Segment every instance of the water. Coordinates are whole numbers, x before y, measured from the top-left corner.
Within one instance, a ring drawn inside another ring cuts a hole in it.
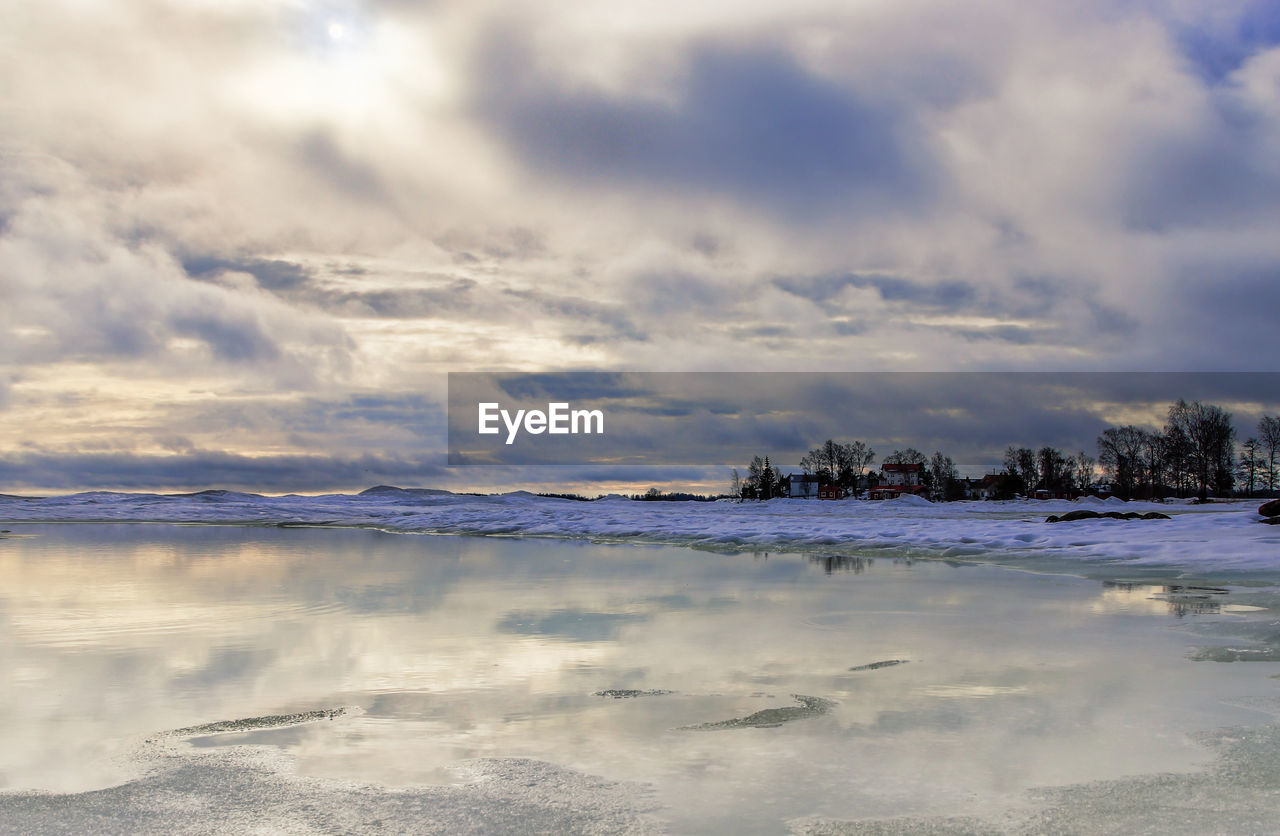
[[[373,805],[367,819],[409,826],[436,815],[448,830],[526,828],[771,833],[857,820],[984,822],[1047,822],[1077,785],[1146,786],[1157,772],[1205,782],[1222,766],[1204,734],[1231,725],[1269,735],[1280,664],[1225,664],[1217,659],[1274,658],[1275,592],[1171,579],[1101,581],[988,566],[788,554],[720,554],[676,548],[525,539],[406,536],[363,530],[152,525],[28,525],[0,542],[0,781],[0,821],[54,821],[66,811],[17,790],[69,793],[118,788],[75,798],[136,829],[161,826],[142,810],[175,792],[164,776],[185,768],[183,781],[224,816],[234,776],[253,773],[257,787],[272,786],[281,830],[330,805],[318,828],[361,829],[355,811]],[[506,825],[493,818],[517,790],[528,811]],[[1255,759],[1252,775],[1271,788],[1271,761]],[[269,803],[239,792],[246,815]]]

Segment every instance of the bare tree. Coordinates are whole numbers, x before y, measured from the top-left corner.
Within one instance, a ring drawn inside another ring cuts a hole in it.
[[[1047,490],[1054,491],[1064,490],[1070,480],[1068,460],[1060,451],[1053,447],[1046,445],[1037,452],[1036,458],[1039,480],[1037,484]]]
[[[872,465],[876,456],[875,452],[862,441],[856,441],[846,445],[847,460],[850,468],[850,478],[847,486],[856,489],[858,479],[862,476],[866,469]]]
[[[1113,483],[1113,493],[1128,499],[1134,495],[1141,481],[1141,474],[1146,431],[1134,425],[1107,428],[1097,439],[1099,461]]]
[[[1142,463],[1139,484],[1139,493],[1146,498],[1155,498],[1159,492],[1164,470],[1164,438],[1162,433],[1143,430],[1141,438],[1142,450]]]
[[[1260,446],[1258,439],[1251,437],[1241,444],[1241,455],[1237,464],[1237,469],[1240,479],[1246,484],[1246,494],[1249,498],[1254,495],[1255,487],[1258,482],[1260,466],[1265,466],[1265,461],[1259,456]]]
[[[954,498],[955,486],[958,480],[955,466],[953,460],[948,456],[944,456],[940,451],[936,451],[930,461],[929,471],[931,476],[933,498],[948,501]]]
[[[1229,494],[1234,482],[1233,466],[1235,433],[1230,414],[1218,406],[1196,402],[1188,403],[1181,399],[1169,408],[1169,425],[1180,429],[1188,440],[1191,471],[1195,479],[1200,500],[1206,502],[1210,490],[1219,495]]]
[[[1096,460],[1092,457],[1087,455],[1085,451],[1080,450],[1073,461],[1073,473],[1076,484],[1080,490],[1087,491],[1094,480],[1094,471]]]
[[[924,465],[928,462],[928,458],[923,453],[913,448],[909,447],[904,450],[895,450],[884,459],[884,464],[911,464]]]
[[[1166,427],[1163,437],[1163,456],[1166,476],[1179,497],[1184,497],[1191,485],[1191,460],[1190,443],[1181,427],[1171,425]]]
[[[1264,415],[1258,425],[1258,437],[1260,442],[1261,450],[1265,455],[1265,467],[1262,474],[1269,492],[1274,493],[1280,480],[1280,474],[1278,470],[1280,455],[1280,417],[1268,415]]]

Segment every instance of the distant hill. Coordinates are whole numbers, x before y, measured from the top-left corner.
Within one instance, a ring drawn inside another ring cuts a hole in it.
[[[388,497],[429,496],[452,495],[452,491],[441,489],[419,488],[407,488],[385,485],[378,485],[360,492],[358,496]]]

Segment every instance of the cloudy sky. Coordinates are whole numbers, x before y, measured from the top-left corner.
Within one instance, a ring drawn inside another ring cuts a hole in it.
[[[451,371],[643,370],[902,371],[1001,370],[1269,371],[1280,352],[1280,7],[1270,0],[1183,0],[965,3],[904,0],[598,3],[239,0],[9,0],[0,7],[0,489],[248,487],[274,491],[362,487],[380,481],[468,488],[518,475],[444,467],[444,375]]]

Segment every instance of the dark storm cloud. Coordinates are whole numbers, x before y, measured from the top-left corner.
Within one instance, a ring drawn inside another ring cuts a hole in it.
[[[439,457],[417,459],[374,455],[352,457],[292,455],[258,457],[220,452],[201,452],[174,456],[143,456],[128,454],[68,454],[40,453],[9,455],[0,459],[0,483],[56,490],[74,488],[134,489],[233,488],[269,492],[310,491],[327,487],[353,489],[383,482],[415,482],[439,477],[445,472]]]
[[[477,100],[480,115],[530,168],[589,183],[650,185],[727,195],[797,219],[821,216],[836,207],[897,208],[915,206],[931,197],[935,164],[921,130],[903,108],[872,100],[805,70],[792,57],[770,46],[729,47],[703,44],[680,56],[685,65],[672,102],[609,93],[570,85],[540,74],[529,46],[509,29],[490,38],[476,76],[482,83]]]

